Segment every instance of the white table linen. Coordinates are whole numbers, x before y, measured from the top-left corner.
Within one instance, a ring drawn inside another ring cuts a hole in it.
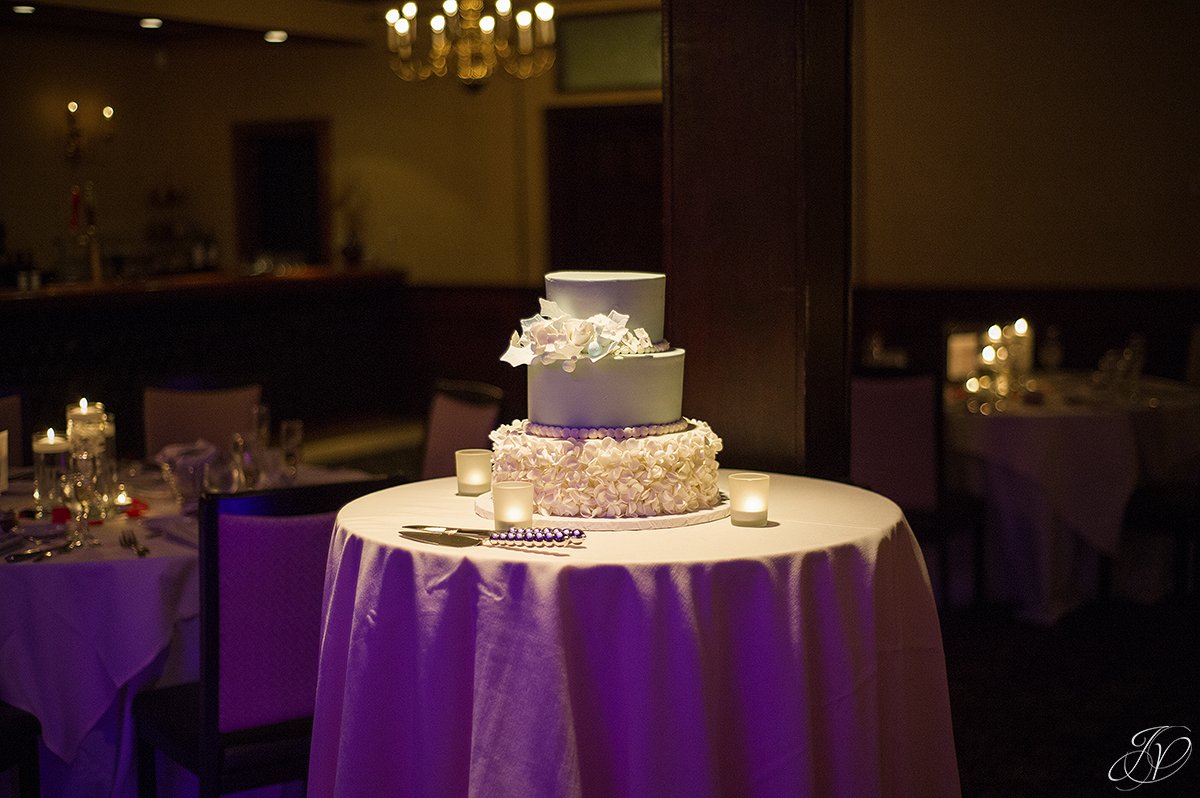
[[[0,563],[0,698],[39,717],[45,751],[41,757],[44,796],[134,796],[136,788],[132,699],[141,688],[196,680],[199,675],[199,584],[196,518],[182,515],[157,472],[141,477],[131,493],[150,502],[150,517],[139,520],[116,517],[89,528],[102,545],[82,547],[45,563]],[[304,464],[296,481],[303,484],[366,478],[365,472]],[[172,796],[196,793],[194,777],[160,758],[160,783]],[[28,505],[33,483],[13,483],[0,503],[12,507]],[[118,544],[122,529],[133,529],[151,551],[143,559]],[[298,784],[289,788],[258,791],[256,795],[297,794]]]
[[[1122,514],[1135,488],[1144,481],[1196,478],[1200,453],[1200,394],[1167,380],[1147,378],[1132,400],[1097,393],[1081,374],[1039,376],[1043,399],[1038,405],[1012,401],[1004,412],[981,416],[951,405],[946,415],[946,444],[951,455],[951,476],[988,502],[994,539],[989,554],[990,591],[998,599],[1015,601],[1024,619],[1051,624],[1084,601],[1094,588],[1097,553],[1115,557],[1120,550]]]
[[[877,495],[841,484],[774,474],[768,528],[734,528],[728,519],[675,529],[590,531],[583,547],[519,550],[480,546],[455,550],[401,539],[396,531],[407,522],[487,527],[449,478],[400,486],[356,500],[341,511],[329,557],[309,796],[414,795],[833,795],[934,796],[959,794],[940,630],[923,558],[897,505]]]

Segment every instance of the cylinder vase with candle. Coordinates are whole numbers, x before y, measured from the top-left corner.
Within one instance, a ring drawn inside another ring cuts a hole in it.
[[[49,428],[46,433],[35,436],[32,442],[32,449],[34,457],[34,492],[33,496],[36,515],[40,518],[49,514],[56,507],[65,505],[67,499],[64,490],[69,477],[70,462],[69,443],[65,437],[56,433],[53,428]]]

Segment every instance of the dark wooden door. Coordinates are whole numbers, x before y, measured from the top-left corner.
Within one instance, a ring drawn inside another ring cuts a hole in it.
[[[279,260],[309,264],[330,264],[330,232],[328,174],[328,122],[324,120],[302,120],[290,122],[238,124],[233,129],[237,224],[237,252],[241,263],[250,263],[260,256],[268,256]]]
[[[552,269],[604,269],[662,271],[662,150],[662,112],[660,104],[548,109],[546,113],[549,193],[550,264]]]

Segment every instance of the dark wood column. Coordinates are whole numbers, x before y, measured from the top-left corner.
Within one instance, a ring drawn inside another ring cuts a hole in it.
[[[687,349],[684,413],[709,421],[726,442],[721,464],[841,479],[848,473],[849,162],[850,154],[849,3],[837,0],[664,0],[664,176],[668,338]]]

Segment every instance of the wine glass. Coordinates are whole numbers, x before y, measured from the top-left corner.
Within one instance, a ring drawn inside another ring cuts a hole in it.
[[[303,439],[303,421],[298,419],[285,419],[280,421],[280,448],[283,454],[285,471],[289,479],[294,480],[297,476],[299,465],[302,461]]]

